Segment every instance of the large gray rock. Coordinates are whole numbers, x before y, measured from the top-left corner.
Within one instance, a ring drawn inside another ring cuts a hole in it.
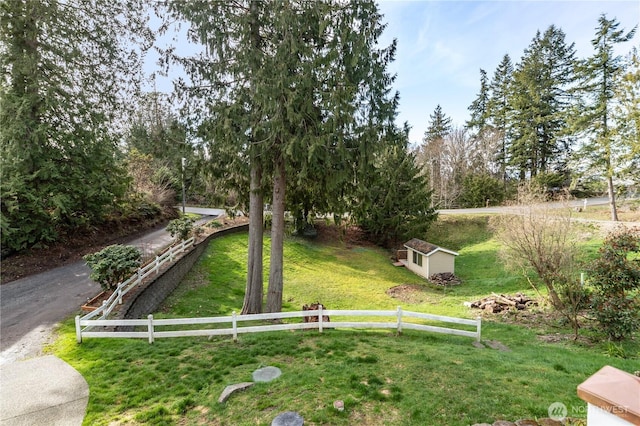
[[[304,426],[304,420],[298,413],[294,412],[285,412],[280,414],[272,421],[271,426]]]
[[[278,367],[266,366],[268,367],[261,368],[253,372],[253,380],[256,382],[269,382],[274,380],[281,376],[281,371]]]

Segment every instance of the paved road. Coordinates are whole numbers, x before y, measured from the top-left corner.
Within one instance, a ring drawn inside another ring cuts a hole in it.
[[[82,304],[100,292],[100,286],[88,278],[90,271],[83,260],[21,279],[0,286],[0,365],[27,357],[39,354],[42,347],[47,343],[56,324],[77,312]],[[159,229],[127,243],[138,247],[145,253],[151,253],[170,244],[171,236],[163,229]],[[187,208],[187,212],[191,212],[204,215],[200,221],[206,221],[225,213],[219,209],[193,209]]]
[[[516,212],[520,209],[518,207],[500,206],[494,207],[478,208],[456,209],[444,209],[438,210],[438,213],[443,214],[487,214],[504,213],[516,211]],[[584,207],[585,203],[584,204],[585,199],[578,199],[565,202],[558,202],[546,203],[551,208],[562,208],[567,206],[572,207]],[[587,206],[604,205],[609,203],[608,197],[599,197],[597,198],[591,198],[587,199]]]

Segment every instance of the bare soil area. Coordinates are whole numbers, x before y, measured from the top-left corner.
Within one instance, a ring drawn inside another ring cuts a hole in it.
[[[405,303],[413,304],[417,304],[422,303],[428,300],[428,296],[425,291],[425,287],[423,285],[411,284],[402,284],[391,288],[386,291],[388,295]]]

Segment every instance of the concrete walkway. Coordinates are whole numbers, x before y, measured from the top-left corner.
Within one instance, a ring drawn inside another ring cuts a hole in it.
[[[47,356],[24,361],[11,363],[0,366],[0,426],[52,425],[69,426],[81,425],[85,414],[89,396],[89,387],[84,378],[73,368],[55,356]]]

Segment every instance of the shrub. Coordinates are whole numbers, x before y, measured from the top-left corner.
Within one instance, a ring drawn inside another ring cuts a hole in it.
[[[630,230],[624,228],[610,234],[605,240],[597,258],[591,265],[589,269],[591,284],[594,288],[594,294],[592,299],[591,310],[601,329],[613,340],[622,340],[631,336],[636,330],[640,329],[640,303],[633,293],[640,290],[640,267],[638,259],[632,258],[640,253],[640,229]]]
[[[462,193],[460,199],[462,207],[484,207],[490,205],[499,205],[505,200],[505,190],[503,182],[487,174],[481,174],[477,175],[469,175],[464,178],[462,185]]]
[[[141,253],[139,249],[133,246],[115,245],[111,245],[96,253],[85,255],[83,258],[92,271],[90,278],[100,284],[103,290],[111,290],[116,288],[117,284],[125,280],[140,266],[141,258]]]
[[[194,229],[194,225],[195,221],[192,217],[187,216],[183,216],[179,218],[170,221],[166,229],[174,239],[175,238],[178,240],[184,240],[188,239]]]
[[[557,210],[551,210],[550,206],[544,202],[545,194],[539,190],[523,187],[519,194],[520,206],[514,208],[514,215],[501,215],[491,218],[491,224],[496,232],[496,236],[503,246],[500,253],[508,269],[524,271],[525,277],[529,270],[533,270],[547,289],[550,301],[554,308],[562,312],[566,306],[559,295],[559,286],[565,286],[565,292],[577,303],[575,288],[576,248],[575,237],[571,227],[571,217],[569,212],[563,213]],[[536,290],[535,283],[530,281]]]
[[[206,226],[210,228],[217,229],[222,227],[223,225],[217,220],[212,221],[208,222]]]

